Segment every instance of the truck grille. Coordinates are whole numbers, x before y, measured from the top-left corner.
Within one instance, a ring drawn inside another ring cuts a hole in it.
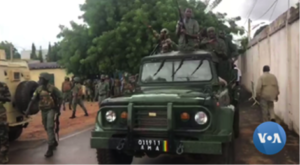
[[[134,109],[133,112],[135,121],[134,122],[134,128],[167,128],[167,110],[165,109],[157,109],[153,108],[153,109],[144,108],[142,109]]]

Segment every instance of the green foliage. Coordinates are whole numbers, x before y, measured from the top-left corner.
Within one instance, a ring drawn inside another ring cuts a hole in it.
[[[41,45],[38,53],[38,58],[41,63],[43,63],[43,57],[42,52],[42,48]]]
[[[173,41],[177,41],[175,34],[176,23],[179,18],[176,4],[174,0],[86,0],[84,4],[79,7],[84,13],[81,17],[87,25],[79,25],[71,20],[71,29],[60,24],[60,32],[57,37],[62,39],[59,45],[59,55],[61,58],[60,63],[66,67],[68,72],[71,72],[77,75],[98,74],[101,72],[111,73],[120,70],[134,73],[138,71],[141,58],[150,54],[157,42],[147,27],[147,25],[151,25],[155,30],[159,31],[163,28],[167,28],[171,33],[170,35]],[[203,10],[207,7],[203,2],[194,0],[177,0],[182,10],[188,7],[192,9],[194,17],[199,23],[201,28],[213,26],[218,30],[228,33],[234,33],[236,34],[242,31],[237,28],[224,25],[227,20],[220,20],[212,13],[205,14]]]
[[[0,49],[4,50],[6,55],[6,59],[10,59],[11,57],[11,52],[10,50],[12,46],[13,57],[12,55],[13,59],[20,59],[21,57],[21,56],[18,51],[11,42],[6,41],[2,41],[1,43],[0,41]]]
[[[59,55],[59,50],[60,48],[59,43],[54,43],[54,44],[52,47],[50,43],[49,42],[48,51],[48,52],[46,56],[46,60],[49,62],[58,62],[61,58]]]
[[[35,60],[39,59],[38,58],[37,54],[36,53],[36,48],[34,44],[35,43],[32,43],[31,54],[30,55],[30,59]]]

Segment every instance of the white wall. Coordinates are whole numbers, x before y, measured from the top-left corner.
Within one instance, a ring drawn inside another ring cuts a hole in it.
[[[279,82],[280,90],[279,101],[275,103],[275,112],[278,117],[294,131],[299,134],[299,9],[296,11],[292,10],[288,20],[285,13],[276,20],[266,29],[250,42],[248,50],[245,55],[240,56],[238,64],[241,69],[243,77],[243,83],[250,92],[251,90],[251,82],[256,85],[258,77],[262,74],[262,69],[264,65],[269,65],[272,73],[276,75]],[[287,20],[289,23],[286,29],[285,25]]]

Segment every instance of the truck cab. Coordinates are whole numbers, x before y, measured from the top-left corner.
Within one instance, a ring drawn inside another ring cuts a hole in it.
[[[221,155],[222,159],[222,163],[229,164],[233,163],[234,157],[235,122],[236,106],[232,104],[230,85],[231,80],[227,85],[220,83],[219,76],[211,58],[211,53],[207,51],[199,50],[190,52],[181,52],[179,51],[144,57],[141,62],[139,77],[138,83],[141,89],[127,96],[123,96],[115,98],[108,98],[102,102],[98,114],[90,142],[92,147],[97,150],[98,164],[130,164],[134,157],[141,157],[146,155],[154,158],[161,154],[182,155],[190,155],[194,157],[201,154]]]

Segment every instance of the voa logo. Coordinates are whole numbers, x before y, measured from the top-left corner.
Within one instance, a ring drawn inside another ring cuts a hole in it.
[[[254,132],[253,137],[253,141],[256,148],[262,153],[268,155],[273,155],[279,152],[284,148],[286,141],[286,134],[283,128],[278,124],[274,122],[264,122],[258,126]]]

